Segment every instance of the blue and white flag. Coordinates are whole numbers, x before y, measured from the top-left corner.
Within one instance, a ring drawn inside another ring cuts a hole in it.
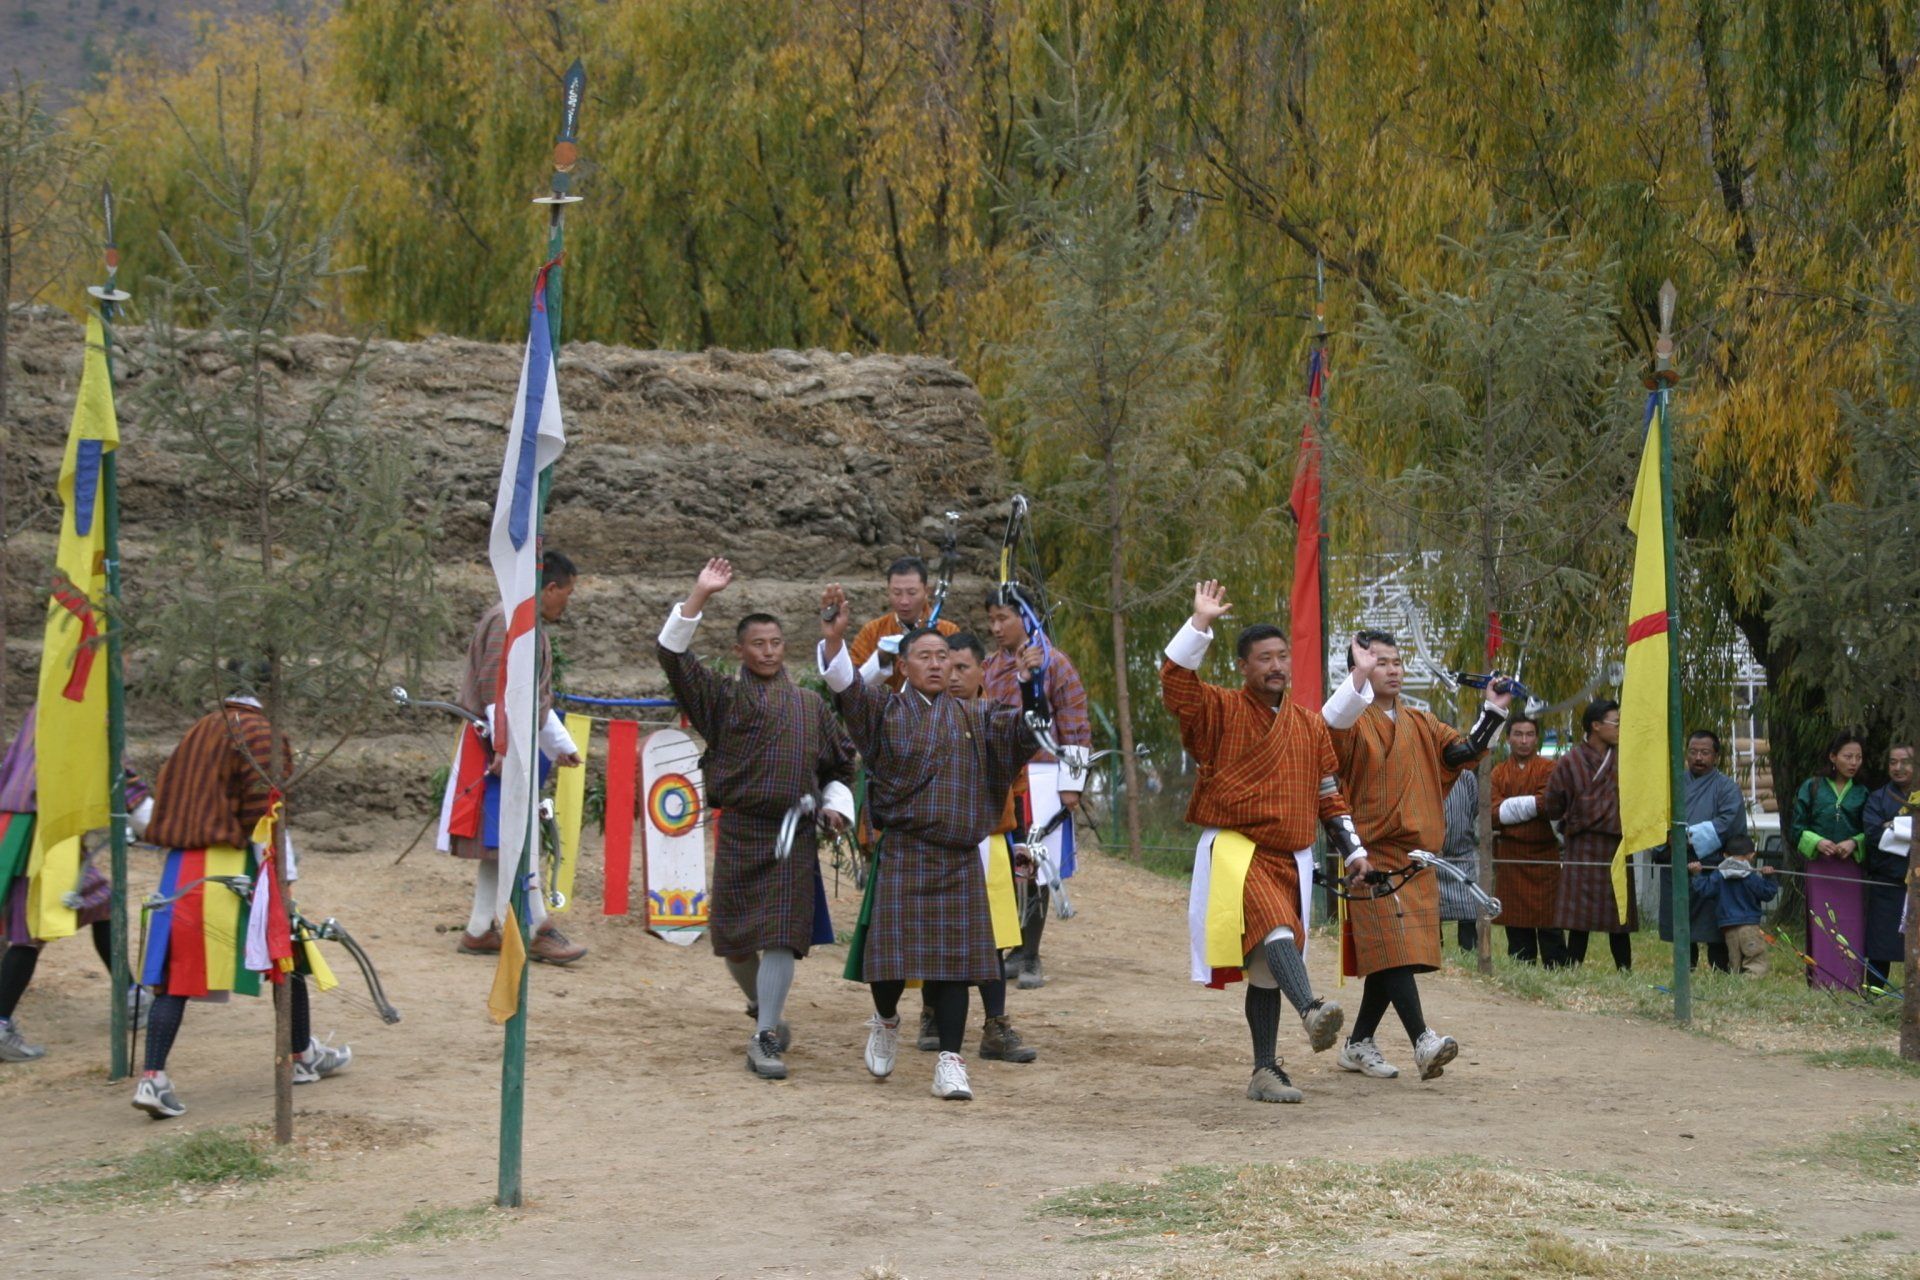
[[[538,733],[538,581],[540,557],[538,534],[539,474],[559,458],[565,443],[546,305],[546,287],[551,261],[538,272],[533,296],[529,337],[504,457],[490,539],[490,555],[507,621],[493,717],[493,747],[501,761],[499,819],[499,889],[494,915],[504,926],[523,848],[537,852],[537,801],[532,780]]]

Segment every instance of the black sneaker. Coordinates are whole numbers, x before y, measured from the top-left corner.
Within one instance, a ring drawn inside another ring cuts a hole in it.
[[[916,1047],[919,1051],[930,1052],[939,1050],[940,1046],[935,1017],[931,1009],[923,1009],[920,1019]]]
[[[770,1032],[757,1032],[749,1043],[747,1051],[747,1064],[750,1071],[764,1079],[785,1079],[789,1074],[774,1033]]]

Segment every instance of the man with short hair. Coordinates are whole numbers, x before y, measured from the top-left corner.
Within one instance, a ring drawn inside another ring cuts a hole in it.
[[[1021,926],[1013,898],[1013,846],[1023,839],[1031,819],[1025,803],[1027,795],[1024,774],[1016,778],[994,831],[981,843],[980,850],[989,899],[989,916],[998,942],[1003,932],[1018,935]],[[1007,980],[1002,978],[977,984],[986,1018],[979,1053],[983,1059],[1025,1063],[1037,1060],[1037,1052],[1012,1025],[1006,1012]],[[949,694],[972,706],[982,701],[984,648],[972,633],[959,632],[947,637],[949,652],[947,687]],[[932,1006],[924,1000],[924,989],[917,1047],[923,1051],[937,1051],[940,1043]],[[994,885],[1003,885],[1004,901],[995,901]]]
[[[1490,771],[1490,790],[1493,813],[1495,894],[1503,907],[1497,922],[1505,928],[1509,956],[1519,961],[1558,969],[1566,964],[1565,940],[1555,921],[1560,855],[1559,839],[1550,822],[1538,815],[1554,762],[1539,754],[1540,728],[1537,719],[1518,714],[1507,723],[1508,758]]]
[[[1703,728],[1692,731],[1685,745],[1686,782],[1684,811],[1690,862],[1710,870],[1718,865],[1731,838],[1746,834],[1745,800],[1737,783],[1718,768],[1722,745],[1716,732]],[[1697,967],[1700,947],[1704,942],[1709,966],[1721,972],[1730,972],[1730,954],[1718,924],[1716,909],[1711,901],[1690,900],[1690,967]],[[1660,868],[1658,917],[1661,940],[1673,941],[1672,885],[1669,847],[1663,844],[1652,850],[1652,859]]]
[[[469,920],[456,948],[461,954],[494,955],[501,949],[501,935],[495,921],[500,855],[498,845],[500,758],[494,755],[487,736],[470,724],[464,726],[443,802],[438,842],[440,850],[476,862],[476,884]],[[497,601],[481,616],[470,642],[458,705],[491,726],[507,632],[504,605]],[[583,759],[552,703],[552,647],[544,626],[538,629],[539,742],[543,780],[552,765],[580,767]],[[587,955],[587,948],[566,938],[547,916],[546,900],[537,883],[540,858],[529,859],[535,879],[526,896],[530,934],[528,956],[537,961],[559,965],[571,964]],[[548,550],[542,556],[540,606],[541,619],[548,627],[562,619],[578,578],[573,562],[558,550]]]
[[[1315,996],[1305,962],[1315,828],[1324,828],[1337,851],[1365,858],[1337,778],[1337,761],[1327,727],[1310,709],[1288,699],[1289,642],[1279,627],[1258,623],[1242,630],[1236,645],[1242,684],[1235,690],[1204,683],[1197,674],[1213,638],[1213,625],[1231,609],[1217,580],[1196,584],[1192,616],[1165,649],[1161,672],[1162,701],[1179,726],[1182,747],[1199,765],[1185,820],[1204,829],[1197,850],[1188,908],[1194,980],[1218,989],[1244,976],[1248,980],[1244,1009],[1252,1041],[1254,1068],[1245,1095],[1260,1102],[1297,1103],[1304,1097],[1291,1081],[1276,1050],[1282,994],[1296,1010],[1316,1054],[1334,1045],[1344,1014],[1337,1003]]]
[[[1630,890],[1624,917],[1617,908],[1611,866],[1622,837],[1618,782],[1619,703],[1605,698],[1591,701],[1582,714],[1583,740],[1568,750],[1556,763],[1539,810],[1542,817],[1559,822],[1565,844],[1555,916],[1557,924],[1566,929],[1569,964],[1583,965],[1591,931],[1606,931],[1615,965],[1622,973],[1631,970],[1631,932],[1638,926],[1637,905]]]
[[[905,677],[896,660],[899,637],[921,626],[930,626],[944,637],[957,633],[960,627],[948,618],[930,618],[933,605],[927,565],[920,557],[909,555],[898,557],[887,568],[888,611],[864,624],[849,645],[850,660],[866,684],[882,684],[896,693],[905,686]]]
[[[1001,977],[978,847],[998,823],[1009,788],[1039,745],[1020,710],[964,702],[946,693],[949,652],[944,635],[925,627],[902,636],[899,664],[908,687],[894,694],[861,681],[846,650],[847,598],[843,587],[832,583],[822,593],[819,668],[869,772],[868,808],[879,833],[855,947],[850,948],[847,977],[870,984],[875,1007],[865,1053],[868,1070],[879,1079],[892,1073],[898,1046],[898,1001],[908,979],[921,979],[935,1014],[940,1046],[932,1090],[937,1098],[966,1101],[973,1096],[962,1055],[970,985]]]
[[[735,627],[733,653],[740,674],[729,677],[711,670],[688,651],[708,602],[734,582],[734,567],[724,557],[707,560],[685,602],[675,605],[658,638],[657,655],[682,714],[707,743],[701,766],[709,809],[719,813],[707,938],[747,998],[756,1027],[746,1051],[748,1068],[765,1080],[787,1078],[788,1026],[782,1017],[798,961],[816,944],[833,940],[818,863],[816,822],[802,820],[784,860],[775,855],[785,815],[806,796],[814,798],[823,822],[842,830],[855,818],[851,787],[855,765],[854,746],[821,697],[787,679],[783,630],[778,620],[764,613],[747,614]]]
[[[1066,655],[1050,643],[1042,678],[1054,742],[1060,747],[1059,759],[1043,749],[1025,770],[1032,828],[1044,827],[1063,807],[1069,814],[1045,839],[1047,863],[1035,873],[1034,887],[1021,922],[1023,945],[1008,958],[1007,972],[1022,989],[1039,988],[1046,982],[1039,951],[1053,888],[1075,873],[1075,818],[1085,786],[1092,741],[1085,691],[1076,668]],[[1019,586],[1010,584],[991,589],[985,605],[996,650],[986,658],[984,672],[986,696],[1006,706],[1021,704],[1020,655],[1032,641],[1026,619],[1039,616],[1032,601]]]
[[[1347,872],[1360,884],[1373,872],[1396,877],[1411,870],[1390,894],[1357,897],[1349,903],[1343,942],[1347,972],[1365,978],[1360,1008],[1337,1065],[1374,1078],[1391,1078],[1399,1074],[1378,1049],[1373,1036],[1389,1004],[1395,1009],[1412,1043],[1421,1079],[1437,1078],[1458,1053],[1458,1043],[1426,1025],[1415,975],[1440,967],[1437,872],[1413,867],[1412,852],[1439,852],[1446,838],[1445,791],[1486,752],[1506,717],[1511,688],[1492,686],[1470,733],[1463,735],[1425,711],[1405,705],[1400,697],[1404,671],[1396,638],[1384,631],[1362,630],[1349,648],[1349,678],[1340,680],[1322,708],[1339,761],[1341,785],[1355,806],[1353,821],[1366,848],[1346,853]]]

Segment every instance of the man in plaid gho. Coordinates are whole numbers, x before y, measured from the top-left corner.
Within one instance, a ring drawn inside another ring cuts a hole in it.
[[[1231,608],[1218,581],[1197,584],[1192,616],[1166,648],[1161,671],[1162,700],[1179,725],[1182,745],[1199,766],[1186,817],[1192,825],[1240,833],[1255,844],[1242,892],[1241,970],[1195,974],[1217,987],[1246,976],[1245,1012],[1253,1043],[1254,1072],[1245,1092],[1254,1101],[1292,1103],[1303,1100],[1275,1053],[1282,994],[1300,1015],[1314,1053],[1333,1046],[1344,1017],[1339,1004],[1315,996],[1305,964],[1306,924],[1302,910],[1301,853],[1309,867],[1317,822],[1341,853],[1364,856],[1336,777],[1335,755],[1326,726],[1317,713],[1288,699],[1289,642],[1279,628],[1261,623],[1242,630],[1236,646],[1243,685],[1234,690],[1203,683],[1197,673],[1212,642],[1214,623]],[[1204,938],[1196,938],[1196,954],[1203,954]],[[1195,926],[1204,932],[1203,913]]]

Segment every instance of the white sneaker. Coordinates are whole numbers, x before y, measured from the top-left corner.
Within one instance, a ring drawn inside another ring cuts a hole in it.
[[[1458,1055],[1459,1045],[1452,1037],[1440,1035],[1429,1027],[1422,1032],[1415,1046],[1415,1057],[1422,1081],[1432,1079],[1443,1074],[1444,1067]]]
[[[10,1020],[0,1020],[0,1062],[23,1062],[39,1059],[45,1055],[44,1047],[29,1043]]]
[[[893,1071],[898,1048],[900,1021],[897,1016],[890,1021],[882,1018],[877,1012],[868,1019],[869,1034],[864,1053],[865,1064],[872,1075],[881,1079],[888,1077]]]
[[[943,1100],[973,1100],[964,1058],[959,1054],[942,1051],[937,1058],[932,1088],[933,1096]]]
[[[135,1108],[145,1111],[155,1120],[176,1117],[184,1113],[186,1109],[179,1099],[170,1080],[163,1071],[149,1076],[143,1075],[137,1085],[132,1104]]]
[[[1361,1073],[1370,1077],[1380,1079],[1396,1078],[1399,1074],[1397,1068],[1385,1061],[1373,1038],[1369,1037],[1361,1040],[1350,1040],[1342,1045],[1337,1061],[1339,1068],[1346,1071]]]
[[[336,1046],[332,1044],[333,1036],[331,1032],[325,1041],[310,1039],[307,1049],[297,1056],[295,1066],[295,1083],[306,1083],[300,1077],[300,1068],[303,1064],[312,1071],[314,1080],[330,1076],[348,1067],[352,1060],[352,1048],[346,1045]]]

